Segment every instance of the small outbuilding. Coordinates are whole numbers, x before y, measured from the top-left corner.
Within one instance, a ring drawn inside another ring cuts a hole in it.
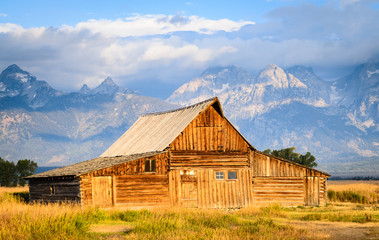
[[[68,166],[29,176],[30,199],[34,201],[51,202],[67,201],[103,207],[118,206],[132,207],[173,206],[208,208],[235,208],[276,203],[288,206],[309,205],[325,205],[327,200],[326,189],[326,180],[330,175],[323,172],[263,153],[255,149],[229,121],[224,115],[219,99],[213,98],[191,106],[170,111],[148,114],[142,116],[106,151],[100,157]]]

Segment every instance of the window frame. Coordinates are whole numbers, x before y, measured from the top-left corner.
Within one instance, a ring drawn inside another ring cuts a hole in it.
[[[228,171],[228,180],[234,180],[234,181],[238,180],[238,175],[237,171]],[[230,175],[229,174],[231,173],[235,173],[235,178],[231,178],[229,177]]]
[[[156,173],[156,159],[145,159],[145,167],[144,172],[147,173]],[[147,167],[148,165],[148,169]]]
[[[216,171],[215,174],[215,179],[218,180],[225,180],[225,175],[224,171]],[[223,178],[218,178],[221,177]]]

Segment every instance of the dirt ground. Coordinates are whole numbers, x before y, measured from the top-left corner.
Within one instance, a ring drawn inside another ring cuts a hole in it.
[[[89,231],[89,232],[96,233],[125,233],[130,231],[131,229],[131,227],[127,225],[121,225],[123,224],[118,225],[114,225],[98,224],[94,224],[96,225],[92,225]]]
[[[379,240],[379,223],[356,223],[334,222],[312,222],[296,221],[292,221],[289,223],[302,228],[305,228],[311,231],[319,231],[324,233],[332,239],[335,240],[361,240],[365,239],[372,240]]]

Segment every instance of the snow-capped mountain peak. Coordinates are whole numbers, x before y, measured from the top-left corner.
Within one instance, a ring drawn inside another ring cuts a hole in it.
[[[88,86],[87,84],[83,84],[83,85],[79,91],[79,93],[84,94],[90,94],[91,90]]]
[[[29,82],[31,79],[36,78],[33,75],[27,72],[22,70],[20,67],[15,64],[9,66],[4,70],[2,71],[1,76],[2,74],[2,78],[0,81],[5,83],[9,85],[14,84],[16,83],[14,82],[18,82],[18,85],[14,87],[19,87],[20,84],[23,84]]]
[[[101,84],[101,85],[112,86],[117,86],[111,77],[108,76]]]
[[[119,86],[114,82],[112,78],[108,77],[101,83],[101,84],[92,90],[91,89],[91,94],[96,94],[113,95],[117,93],[125,93],[130,94],[128,93],[136,94],[136,92]]]
[[[307,86],[298,79],[291,74],[287,74],[284,70],[276,65],[272,64],[266,66],[264,70],[260,73],[257,79],[257,83],[262,83],[266,85],[270,85],[277,89],[280,88],[287,88],[292,87],[307,88]]]
[[[17,73],[24,72],[18,65],[14,64],[11,65],[10,65],[5,69],[3,70],[2,74],[5,73]]]
[[[367,64],[358,68],[352,75],[331,83],[323,80],[316,75],[311,68],[300,66],[283,69],[276,65],[270,63],[255,77],[238,68],[220,67],[208,69],[199,77],[180,86],[167,100],[172,103],[184,105],[189,105],[213,96],[218,96],[228,117],[258,149],[264,149],[270,147],[275,149],[296,146],[302,151],[308,151],[315,152],[322,161],[328,161],[330,157],[346,160],[347,153],[351,154],[351,161],[357,156],[370,156],[379,155],[379,145],[376,140],[379,128],[378,124],[379,82],[379,64]],[[237,77],[244,75],[243,79]]]

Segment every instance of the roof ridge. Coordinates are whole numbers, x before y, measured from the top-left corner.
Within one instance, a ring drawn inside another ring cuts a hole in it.
[[[216,100],[214,99],[218,99],[217,97],[214,97],[207,99],[203,101],[197,103],[189,106],[176,109],[164,111],[160,112],[146,113],[140,116],[143,117],[149,116],[160,115],[170,113],[178,111],[181,111],[187,109],[192,108],[199,105],[204,104],[204,103],[209,101],[210,102]]]

